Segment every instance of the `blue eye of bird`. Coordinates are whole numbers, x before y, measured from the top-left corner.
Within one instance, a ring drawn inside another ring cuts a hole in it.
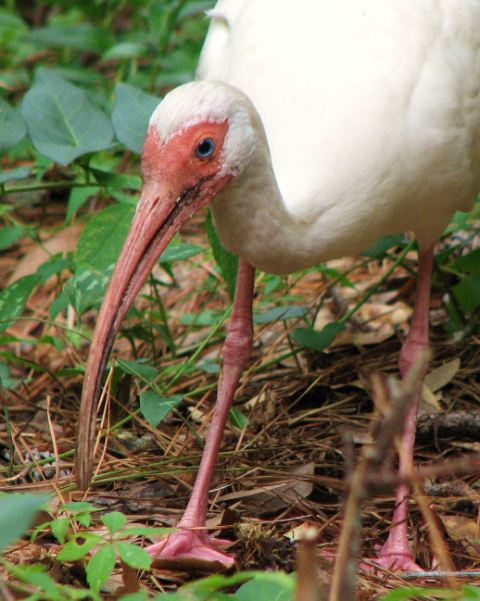
[[[199,142],[196,149],[196,153],[199,158],[204,159],[212,157],[215,151],[215,141],[211,138],[205,138]]]

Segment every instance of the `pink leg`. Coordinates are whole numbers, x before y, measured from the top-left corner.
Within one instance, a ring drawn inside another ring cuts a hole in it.
[[[214,471],[226,421],[241,374],[250,357],[253,337],[252,306],[255,269],[240,257],[239,268],[233,310],[223,351],[224,363],[223,372],[219,386],[218,396],[193,490],[185,512],[177,526],[180,530],[172,534],[166,539],[147,548],[153,558],[167,561],[185,560],[191,563],[215,563],[228,567],[234,564],[234,558],[217,548],[229,546],[230,542],[209,536],[206,530],[206,519],[209,489]]]
[[[400,370],[403,379],[415,364],[420,354],[429,348],[429,312],[433,255],[433,246],[425,250],[419,250],[418,280],[414,311],[410,330],[401,350],[400,359]],[[404,571],[417,571],[422,569],[415,563],[408,541],[408,508],[410,489],[409,485],[403,484],[398,487],[396,495],[396,506],[393,516],[393,523],[388,537],[380,552],[376,562],[386,568]],[[420,380],[415,400],[407,415],[400,444],[399,474],[409,471],[412,462],[415,438],[416,418],[422,390],[422,382]]]

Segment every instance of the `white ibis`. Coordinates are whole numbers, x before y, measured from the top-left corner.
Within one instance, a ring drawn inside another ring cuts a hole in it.
[[[241,257],[233,312],[224,349],[224,366],[215,410],[192,495],[175,534],[149,549],[153,556],[169,559],[191,558],[231,565],[233,558],[221,549],[225,542],[209,536],[205,529],[208,491],[227,415],[242,369],[249,358],[252,338],[252,296],[255,268],[282,275],[340,256],[360,252],[385,234],[413,231],[419,244],[418,286],[413,321],[401,352],[400,370],[405,375],[428,344],[428,314],[434,244],[457,209],[468,210],[480,186],[480,2],[474,0],[299,0],[295,3],[266,0],[221,0],[212,13],[212,22],[200,62],[199,81],[182,86],[169,93],[153,113],[143,149],[143,189],[132,227],[115,269],[95,330],[83,392],[75,474],[81,487],[87,487],[91,478],[95,412],[108,355],[123,319],[147,275],[174,234],[195,211],[210,202],[222,244]],[[408,486],[400,486],[390,535],[379,553],[378,563],[400,569],[416,568],[407,537]],[[417,407],[412,408],[405,426],[400,471],[411,461]]]

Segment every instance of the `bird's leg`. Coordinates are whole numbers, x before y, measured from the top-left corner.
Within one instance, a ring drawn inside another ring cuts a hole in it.
[[[177,526],[179,530],[164,540],[147,548],[154,559],[167,560],[185,560],[195,562],[219,563],[227,567],[234,563],[233,557],[219,550],[219,547],[227,547],[231,542],[209,536],[206,530],[206,519],[208,500],[208,494],[226,422],[236,389],[243,369],[250,358],[253,338],[252,307],[255,269],[241,257],[240,259],[233,309],[223,350],[223,371],[219,385],[218,395],[199,468],[191,496],[184,514]]]
[[[420,355],[429,349],[429,313],[433,255],[433,247],[419,251],[419,258],[417,288],[413,315],[410,330],[402,347],[399,361],[401,375],[404,380],[410,370],[416,363]],[[404,571],[416,571],[421,569],[415,562],[408,541],[408,509],[410,489],[409,484],[399,484],[396,494],[396,504],[393,516],[393,523],[387,540],[380,550],[376,562],[386,568]],[[415,394],[415,398],[407,414],[400,442],[399,461],[399,476],[409,472],[412,464],[415,438],[416,419],[421,396],[424,374],[421,374]]]

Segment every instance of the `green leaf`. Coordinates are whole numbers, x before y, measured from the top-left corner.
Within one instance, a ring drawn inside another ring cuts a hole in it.
[[[26,582],[39,588],[43,591],[48,594],[48,598],[54,601],[58,600],[59,601],[64,598],[61,593],[61,589],[60,587],[49,574],[39,570],[32,570],[23,572],[23,580]]]
[[[26,40],[47,47],[60,47],[73,48],[91,53],[92,52],[101,52],[112,44],[113,40],[113,36],[104,28],[101,29],[90,24],[83,23],[72,25],[53,26],[49,27],[33,29]]]
[[[391,248],[404,245],[406,241],[405,234],[398,234],[396,235],[392,235],[386,236],[381,239],[362,253],[365,256],[374,258],[378,258],[382,256],[385,252]]]
[[[284,306],[275,307],[263,313],[256,313],[253,318],[254,324],[262,324],[271,323],[280,320],[284,320],[303,317],[308,311],[308,307],[297,305],[282,305]]]
[[[122,359],[118,359],[117,363],[117,367],[119,368],[124,372],[139,377],[143,380],[149,382],[153,381],[160,373],[158,369],[150,365],[145,364],[144,360],[131,361]]]
[[[292,337],[299,345],[318,351],[322,351],[326,349],[345,328],[345,323],[334,322],[326,325],[322,330],[316,331],[310,328],[300,328],[293,331]]]
[[[0,250],[4,250],[13,244],[25,234],[25,228],[22,226],[4,226],[0,231]]]
[[[65,224],[69,224],[77,211],[92,197],[99,191],[99,187],[89,186],[90,187],[74,188],[72,189],[69,196],[68,203],[67,212],[65,218]]]
[[[173,395],[169,397],[164,396],[152,391],[146,391],[140,394],[140,406],[142,415],[151,426],[155,428],[167,416],[170,411],[180,404],[183,399],[182,395]]]
[[[62,165],[66,165],[83,154],[108,148],[113,138],[113,129],[107,115],[90,101],[85,92],[74,86],[53,71],[41,70],[33,85],[25,95],[22,104],[22,114],[25,119],[32,142],[37,150]]]
[[[222,275],[226,283],[228,292],[231,300],[233,301],[235,291],[238,266],[238,256],[226,250],[221,244],[214,226],[211,212],[210,209],[207,216],[206,225],[207,235],[211,246],[213,255],[216,261]]]
[[[57,518],[50,523],[52,533],[55,537],[59,543],[63,545],[65,542],[66,536],[70,527],[71,523],[71,518]]]
[[[90,167],[89,166],[88,171],[93,174],[98,183],[114,188],[123,189],[140,190],[142,183],[140,176],[123,173],[117,173],[96,168]],[[131,204],[136,204],[132,202]]]
[[[179,530],[175,528],[163,527],[137,526],[139,527],[132,527],[123,529],[121,534],[125,537],[130,536],[160,536],[170,534],[174,532]]]
[[[247,417],[238,409],[236,407],[232,407],[229,412],[229,418],[232,424],[236,427],[240,429],[244,428],[248,425],[249,421]]]
[[[20,167],[9,171],[5,171],[0,173],[0,184],[8,182],[12,180],[19,180],[24,179],[32,173],[32,169],[28,167]]]
[[[124,59],[135,58],[144,55],[147,51],[147,47],[143,44],[132,42],[123,42],[116,44],[107,50],[102,56],[102,60],[105,61],[115,59]],[[126,84],[117,84],[120,85],[128,85]]]
[[[84,512],[93,512],[100,511],[100,509],[96,507],[91,503],[83,501],[75,501],[69,502],[64,504],[62,509],[65,511],[69,511],[73,513]]]
[[[104,297],[113,268],[112,266],[104,272],[98,272],[82,266],[78,266],[77,273],[64,284],[64,291],[78,315],[82,315],[87,310],[101,303]]]
[[[28,275],[16,281],[0,293],[0,332],[11,326],[22,313],[30,295],[35,287],[40,282],[40,277],[36,275]]]
[[[0,154],[7,151],[21,141],[26,133],[26,128],[24,120],[19,110],[10,106],[7,102],[0,98]]]
[[[116,545],[123,562],[136,569],[149,569],[152,562],[152,557],[146,550],[134,544],[123,542],[118,542]]]
[[[236,591],[235,596],[238,601],[258,601],[258,599],[267,599],[271,601],[293,601],[294,589],[294,583],[293,579],[284,579],[285,574],[281,574],[277,579],[275,574],[267,575],[263,578],[259,576],[244,584]]]
[[[28,528],[33,518],[42,505],[48,501],[49,496],[45,495],[39,495],[15,493],[7,493],[0,495],[0,551],[24,533]]]
[[[86,528],[89,528],[91,524],[92,520],[92,518],[91,513],[84,512],[86,513],[80,513],[75,516],[75,518],[78,522],[80,524]]]
[[[75,258],[78,263],[88,266],[94,271],[105,271],[116,262],[128,232],[133,215],[136,207],[126,204],[117,204],[106,208],[95,215],[84,228],[78,244]]]
[[[89,532],[84,532],[76,535],[74,539],[66,543],[57,557],[60,561],[75,561],[82,558],[86,555],[97,545],[103,541],[102,537]]]
[[[0,363],[0,389],[2,388],[12,390],[16,388],[19,384],[19,380],[12,378],[10,367],[4,363]]]
[[[461,601],[480,601],[480,588],[468,585],[466,585],[462,587],[462,596],[463,594]]]
[[[418,597],[427,597],[431,596],[443,598],[451,598],[451,592],[444,589],[427,588],[419,587],[407,587],[397,589],[391,592],[381,599],[381,601],[404,601],[418,599]],[[471,601],[478,598],[473,597]],[[467,601],[467,600],[462,598],[462,601]],[[454,596],[458,599],[457,595]]]
[[[58,254],[53,256],[44,263],[37,268],[36,274],[41,278],[41,282],[44,283],[51,277],[59,274],[70,266],[70,262],[68,258],[64,257],[60,254]]]
[[[110,534],[113,534],[122,528],[127,522],[127,517],[123,513],[116,511],[102,515],[101,519],[103,523],[107,528]]]
[[[152,96],[133,86],[125,83],[119,83],[116,87],[116,97],[112,114],[112,120],[117,138],[128,148],[136,153],[140,153],[142,148],[148,125],[149,120],[152,113],[160,101],[158,97]]]
[[[189,243],[180,243],[178,244],[170,244],[165,250],[162,255],[160,259],[160,263],[172,263],[176,261],[184,260],[188,258],[192,257],[204,252],[203,248],[197,245]]]
[[[462,273],[475,276],[480,276],[480,247],[465,255],[461,256],[454,260],[449,263],[448,268],[456,272]]]
[[[104,544],[93,556],[88,563],[86,569],[87,581],[92,590],[99,592],[102,586],[111,575],[116,562],[116,553],[112,544]]]
[[[471,313],[480,306],[480,277],[468,277],[461,281],[460,283],[453,287],[452,291],[462,311],[466,313]]]

